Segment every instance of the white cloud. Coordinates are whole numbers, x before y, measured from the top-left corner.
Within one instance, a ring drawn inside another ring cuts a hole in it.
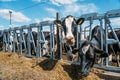
[[[12,10],[8,9],[1,9],[0,12],[0,17],[1,17],[8,20],[10,19],[10,16],[9,11],[12,11],[11,17],[12,15],[11,19],[12,17],[12,21],[17,22],[29,22],[31,19],[26,16],[20,12],[16,12]]]
[[[70,4],[77,2],[79,0],[50,0],[52,4],[59,6],[61,5]]]
[[[40,21],[41,20],[36,18],[34,21],[35,23],[39,23]]]
[[[41,2],[43,0],[31,0],[37,2]]]
[[[47,2],[47,0],[31,0],[34,2]]]
[[[63,13],[63,16],[69,15],[69,14],[77,16],[75,15],[79,15],[93,12],[97,12],[98,10],[97,5],[96,7],[93,3],[85,4],[75,4],[77,3],[69,5],[68,5],[64,7],[64,9],[62,13]]]
[[[56,19],[52,18],[46,17],[48,18],[45,18],[41,21],[54,21]]]
[[[0,30],[4,30],[6,28],[2,25],[0,25]]]
[[[0,0],[0,2],[8,2],[15,1],[17,0]]]
[[[111,22],[112,25],[115,26],[120,26],[120,18],[115,18],[117,19],[112,19]]]
[[[57,12],[58,12],[58,11],[52,8],[46,8],[46,12],[47,10],[50,16],[51,15],[53,17],[55,17]]]

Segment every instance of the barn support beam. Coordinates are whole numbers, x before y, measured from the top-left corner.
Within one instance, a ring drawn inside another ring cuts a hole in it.
[[[60,45],[61,47],[60,40],[60,28],[57,24],[57,48],[56,55],[56,59],[61,59],[62,58],[61,54],[63,53],[60,53]],[[60,17],[59,13],[56,13],[56,20],[59,20],[60,18]]]

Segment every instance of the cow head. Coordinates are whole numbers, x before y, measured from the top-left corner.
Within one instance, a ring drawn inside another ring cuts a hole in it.
[[[81,61],[80,64],[80,74],[83,76],[87,76],[89,74],[90,70],[93,66],[95,62],[96,56],[100,55],[98,56],[101,57],[107,57],[108,55],[108,54],[101,50],[96,47],[92,42],[88,41],[84,41],[81,45],[81,48],[79,50],[79,55],[81,60],[79,61]]]
[[[58,26],[62,26],[63,28],[63,32],[62,33],[63,37],[66,42],[67,45],[72,45],[72,47],[75,43],[75,38],[77,30],[77,25],[81,25],[84,21],[84,18],[80,18],[76,21],[75,17],[74,17],[70,15],[66,17],[65,17],[63,21],[62,22],[59,20],[57,20],[55,21]]]

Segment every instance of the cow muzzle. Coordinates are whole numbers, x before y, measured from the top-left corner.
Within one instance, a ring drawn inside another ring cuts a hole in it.
[[[65,38],[66,42],[67,45],[71,45],[71,46],[75,45],[75,38],[72,36],[68,36]]]

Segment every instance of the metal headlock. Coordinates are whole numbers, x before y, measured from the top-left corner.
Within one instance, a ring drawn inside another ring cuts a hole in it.
[[[16,52],[16,47],[18,50],[19,52],[19,44],[17,43],[19,43],[17,30],[19,30],[19,27],[14,27],[16,28],[12,29],[13,33],[13,52]]]
[[[49,55],[50,53],[50,58],[55,59],[55,49],[54,51],[55,45],[55,36],[54,27],[56,27],[53,21],[42,21],[44,22],[29,24],[31,25],[26,25],[19,27],[11,28],[3,30],[3,51],[14,52],[16,51],[16,47],[15,49],[16,46],[18,50],[20,55],[24,54],[23,53],[23,51],[25,49],[26,52],[27,52],[27,56],[34,57],[42,57],[43,49],[43,44],[45,44],[46,48],[47,51],[48,49],[47,45],[48,46],[45,41],[46,41],[45,38],[43,31],[43,27],[46,26],[50,26],[50,50]],[[90,36],[92,32],[92,28],[93,22],[94,20],[98,20],[100,23],[100,28],[101,32],[100,33],[101,44],[101,48],[103,51],[103,46],[104,44],[106,48],[105,49],[108,54],[108,46],[109,44],[113,44],[118,43],[120,48],[120,42],[112,26],[111,25],[110,18],[113,18],[120,17],[120,9],[116,10],[107,11],[105,14],[92,13],[88,14],[84,14],[79,17],[81,17],[85,19],[85,21],[89,21],[89,25],[84,28],[84,31],[86,31],[86,29],[89,29],[89,34]],[[103,65],[103,59],[101,60],[102,64],[95,64],[95,68],[96,67],[107,70],[114,71],[119,71],[120,73],[120,68],[108,65],[108,58],[106,58],[106,65]],[[77,37],[76,48],[80,47],[79,46],[78,44],[82,42],[81,38],[82,36],[82,25],[78,26],[77,29],[80,29],[80,32],[77,31]],[[62,44],[65,43],[65,42],[62,37],[62,27],[61,27],[58,33],[59,33],[60,41],[59,43],[60,47],[60,59],[62,59],[62,52],[63,52],[62,48]],[[35,43],[32,32],[32,28],[37,28],[37,45],[35,45]],[[109,39],[108,37],[108,33],[109,29],[112,32],[115,38],[116,39]],[[28,44],[26,44],[24,32],[24,31],[26,28],[28,32],[27,41]],[[102,37],[103,32],[102,31],[103,27],[105,27],[105,41],[103,39],[103,35]],[[31,50],[31,46],[32,46],[36,54],[37,55],[33,56]],[[18,35],[17,31],[20,31],[20,39],[18,39]],[[73,63],[77,65],[79,65],[79,62],[77,63],[69,61],[67,62]],[[11,36],[13,36],[13,41],[11,40]],[[86,36],[86,32],[84,32],[84,36]],[[90,41],[91,39],[91,35],[89,39]],[[11,45],[13,45],[13,50],[11,46]],[[22,45],[24,45],[24,48],[23,50],[23,48]],[[103,19],[104,21],[104,26],[103,23]],[[80,39],[78,38],[80,35]],[[105,44],[103,43],[105,42]]]

